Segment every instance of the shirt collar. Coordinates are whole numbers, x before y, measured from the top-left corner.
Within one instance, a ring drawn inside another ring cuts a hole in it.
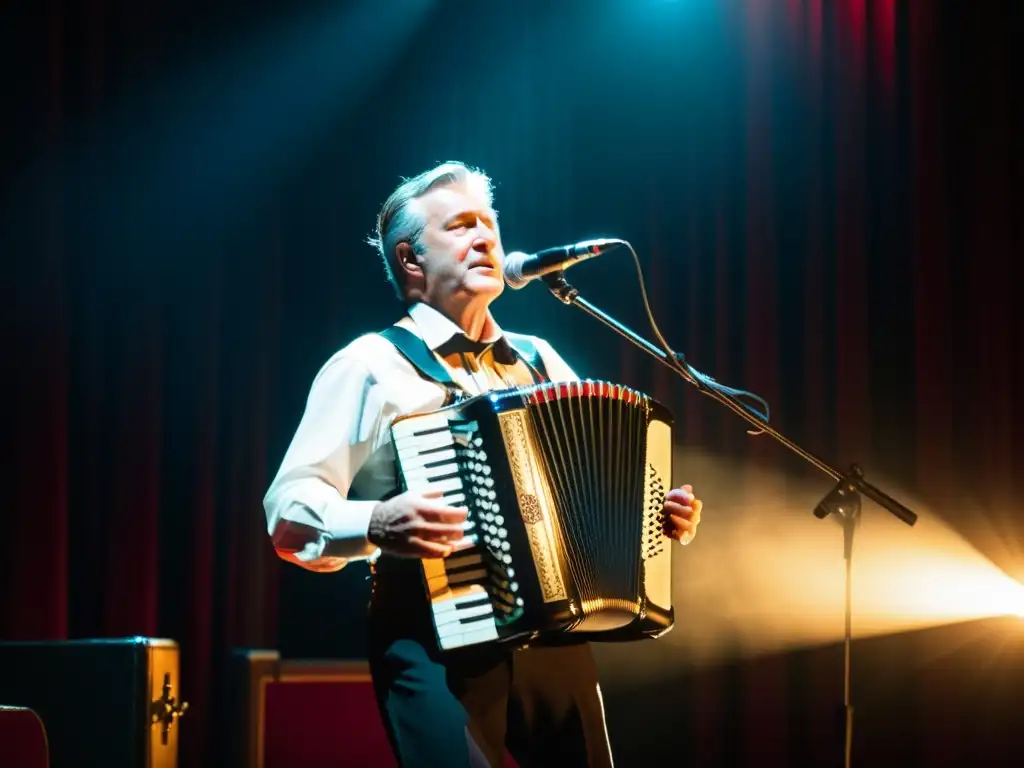
[[[436,309],[420,301],[409,308],[408,313],[416,325],[421,337],[431,350],[436,350],[454,336],[465,336],[464,331],[449,318]],[[497,323],[493,322],[494,333],[493,338],[481,339],[482,343],[489,345],[495,343],[504,336]]]
[[[421,302],[413,304],[407,312],[415,324],[420,336],[431,350],[442,354],[446,351],[472,352],[478,356],[490,348],[494,346],[496,361],[514,363],[516,355],[497,322],[492,319],[492,332],[489,337],[476,342],[468,338],[462,329],[449,318],[433,307]]]

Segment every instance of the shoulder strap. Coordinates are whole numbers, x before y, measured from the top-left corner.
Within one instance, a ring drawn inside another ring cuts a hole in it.
[[[438,361],[424,341],[418,336],[402,326],[393,325],[377,333],[394,345],[399,352],[412,364],[423,377],[443,385],[452,393],[460,388],[443,365]],[[527,363],[535,382],[540,383],[549,379],[543,359],[531,337],[525,335],[505,332],[505,337],[518,355]]]
[[[418,371],[423,377],[446,386],[450,390],[458,388],[445,367],[436,359],[427,345],[421,338],[407,329],[397,325],[393,325],[379,332],[379,334],[393,344],[398,350]]]
[[[505,332],[505,336],[508,341],[527,364],[536,383],[540,383],[550,379],[542,357],[536,345],[531,337],[521,334]]]

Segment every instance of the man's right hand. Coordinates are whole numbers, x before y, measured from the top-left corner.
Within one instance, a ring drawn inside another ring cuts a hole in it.
[[[454,544],[464,538],[463,525],[467,516],[467,510],[446,505],[441,501],[442,492],[429,491],[409,491],[377,504],[372,513],[368,529],[368,540],[386,553],[396,556],[410,558],[444,557],[451,553]]]

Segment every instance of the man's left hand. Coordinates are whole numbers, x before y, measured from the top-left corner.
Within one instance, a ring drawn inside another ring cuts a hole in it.
[[[668,492],[665,501],[666,534],[670,537],[678,540],[685,545],[690,543],[694,537],[701,518],[702,501],[695,496],[691,485],[684,485]]]

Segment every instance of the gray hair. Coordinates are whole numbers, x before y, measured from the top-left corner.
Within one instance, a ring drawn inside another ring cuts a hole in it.
[[[375,234],[368,239],[368,243],[377,249],[382,259],[387,277],[400,299],[405,300],[405,287],[400,266],[397,262],[397,245],[402,242],[408,242],[417,253],[422,252],[419,240],[426,223],[410,207],[411,202],[438,187],[478,181],[486,193],[488,205],[492,205],[492,187],[490,178],[481,171],[456,161],[449,161],[409,179],[403,178],[402,182],[385,201],[377,218]]]

